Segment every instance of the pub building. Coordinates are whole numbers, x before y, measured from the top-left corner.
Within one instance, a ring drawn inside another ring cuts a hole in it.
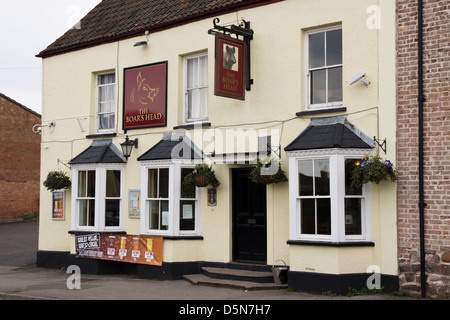
[[[391,1],[347,0],[345,5],[338,1],[252,0],[121,1],[103,0],[71,29],[36,56],[42,58],[43,78],[43,124],[53,122],[54,126],[42,126],[41,183],[54,171],[64,172],[72,186],[59,190],[49,190],[41,184],[38,267],[58,268],[79,265],[84,273],[136,273],[140,278],[189,279],[209,278],[217,269],[246,270],[262,272],[281,271],[267,284],[287,286],[296,290],[345,294],[349,288],[365,289],[375,272],[386,292],[398,289],[396,210],[396,184],[390,181],[353,183],[354,175],[370,165],[369,157],[377,156],[395,165],[395,4]],[[194,181],[203,174],[207,185]]]

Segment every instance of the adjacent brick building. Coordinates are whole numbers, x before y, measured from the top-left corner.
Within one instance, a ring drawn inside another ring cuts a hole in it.
[[[450,100],[449,96],[450,86],[450,20],[449,13],[450,5],[448,1],[426,0],[423,3],[423,23],[422,27],[423,51],[423,95],[426,100],[423,103],[423,148],[424,170],[424,236],[426,283],[426,295],[431,297],[450,298],[450,222],[450,159],[448,155],[450,144]],[[417,0],[398,0],[397,4],[398,26],[397,42],[398,90],[397,116],[398,124],[397,132],[398,200],[398,231],[400,282],[400,288],[411,291],[423,291],[421,280],[419,202],[419,97],[418,84],[419,39],[418,26],[419,8]]]
[[[33,111],[12,99],[0,93],[0,220],[13,220],[18,219],[35,214],[39,213],[39,202],[40,158],[40,145],[41,135],[32,131],[33,125],[41,123],[41,116],[37,113]]]

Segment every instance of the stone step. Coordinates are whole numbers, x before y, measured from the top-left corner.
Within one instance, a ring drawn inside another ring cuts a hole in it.
[[[195,285],[207,285],[212,286],[233,288],[237,289],[250,290],[257,290],[280,289],[286,289],[288,284],[283,284],[281,285],[273,283],[262,283],[250,281],[235,280],[223,279],[212,278],[207,276],[203,274],[192,274],[183,276],[184,279]]]
[[[207,275],[209,277],[218,279],[237,280],[254,282],[267,283],[274,283],[272,272],[267,272],[257,271],[238,269],[225,268],[211,267],[202,267],[203,274]]]

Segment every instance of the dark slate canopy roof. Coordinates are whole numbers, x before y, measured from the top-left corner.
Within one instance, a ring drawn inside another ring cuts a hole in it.
[[[136,36],[143,35],[146,30],[151,32],[172,27],[235,10],[240,10],[246,7],[276,2],[281,0],[167,0],[103,0],[93,9],[75,26],[37,55],[39,57],[45,57],[91,46]]]
[[[287,151],[321,149],[336,148],[358,148],[369,149],[374,147],[374,142],[366,135],[347,120],[345,115],[341,117],[333,117],[313,119],[307,128],[284,149]]]
[[[105,139],[103,140],[94,140],[90,146],[78,155],[72,159],[69,163],[71,165],[82,164],[105,163],[126,163],[127,161],[123,156],[122,152],[113,144],[111,139]]]
[[[163,138],[155,145],[139,157],[138,156],[138,161],[155,160],[191,160],[198,159],[200,160],[204,158],[204,153],[183,133],[179,133],[176,132],[172,133],[168,133],[164,134]]]

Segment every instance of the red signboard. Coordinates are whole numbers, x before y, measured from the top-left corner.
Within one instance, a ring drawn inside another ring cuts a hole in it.
[[[88,234],[76,235],[76,253],[77,257],[133,263],[162,266],[163,252],[163,238],[147,236],[111,234],[103,233],[96,233],[92,234]]]
[[[216,48],[215,71],[215,95],[244,100],[245,98],[245,90],[244,71],[245,67],[244,58],[244,49],[245,43],[243,41],[220,34],[216,34]]]
[[[167,123],[166,113],[167,107],[167,61],[142,66],[138,66],[124,69],[123,122],[123,130],[165,126]]]

